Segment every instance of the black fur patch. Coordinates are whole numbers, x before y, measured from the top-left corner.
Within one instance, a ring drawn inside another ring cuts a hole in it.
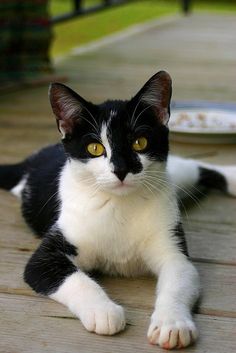
[[[103,105],[104,117],[103,115],[104,120],[107,125],[108,138],[112,151],[111,161],[117,174],[125,175],[129,173],[136,174],[142,171],[142,165],[138,154],[146,154],[151,159],[158,161],[164,161],[167,159],[168,151],[168,129],[163,125],[161,125],[151,108],[146,107],[141,103],[137,106],[138,102],[132,100],[129,102],[113,101],[107,102]],[[146,149],[142,152],[137,153],[132,149],[132,145],[135,140],[141,136],[147,138],[148,144]],[[111,118],[111,112],[115,112],[114,117]]]
[[[60,205],[60,201],[58,197],[58,185],[61,168],[63,167],[66,159],[64,150],[62,145],[55,145],[43,149],[38,153],[32,156],[28,160],[28,176],[27,183],[22,195],[22,210],[24,218],[28,224],[37,235],[42,236],[50,229],[57,219]]]
[[[48,295],[56,291],[65,279],[67,277],[76,271],[77,267],[68,259],[67,255],[77,256],[77,252],[75,247],[66,241],[60,231],[53,231],[45,237],[39,247],[32,256],[25,268],[24,277],[25,282],[31,286],[36,292],[46,295]]]
[[[181,251],[187,256],[189,256],[188,252],[187,245],[185,237],[185,233],[183,229],[182,223],[180,222],[179,222],[174,229],[174,236],[177,237],[178,241],[178,245],[179,245]]]
[[[82,117],[75,126],[72,134],[66,136],[63,142],[66,153],[71,157],[79,160],[85,163],[94,157],[89,154],[87,150],[87,144],[94,142],[100,142],[100,136],[103,125],[107,126],[108,139],[111,146],[112,153],[111,160],[116,171],[125,175],[129,172],[135,174],[141,172],[142,166],[140,161],[139,154],[132,149],[132,143],[139,137],[143,136],[147,138],[148,144],[146,150],[142,153],[147,155],[150,159],[158,161],[166,161],[169,149],[168,138],[168,128],[159,121],[151,107],[147,107],[141,102],[136,109],[137,102],[132,100],[128,102],[115,100],[106,102],[97,106],[89,104],[87,110],[82,112]],[[112,118],[112,112],[116,112]],[[88,109],[92,113],[88,114]]]
[[[227,184],[226,180],[224,176],[218,172],[214,170],[212,170],[205,168],[201,167],[199,168],[200,172],[199,181],[199,185],[201,185],[211,189],[216,189],[220,190],[224,192],[227,192]]]
[[[5,190],[10,190],[20,182],[24,175],[26,171],[26,162],[16,164],[12,165],[1,165],[0,168],[0,188],[7,189]]]

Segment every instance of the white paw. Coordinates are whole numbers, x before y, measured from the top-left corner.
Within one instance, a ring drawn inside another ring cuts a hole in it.
[[[148,339],[151,344],[158,345],[163,348],[168,349],[179,348],[183,348],[188,346],[194,342],[197,338],[198,334],[196,327],[190,316],[180,315],[176,315],[172,319],[170,313],[165,317],[162,315],[160,315],[155,311],[152,316],[150,325],[148,331]]]
[[[126,324],[124,311],[122,307],[116,304],[109,300],[102,303],[97,304],[93,306],[89,306],[85,305],[79,313],[79,317],[82,323],[88,331],[103,335],[112,335],[121,331],[124,329]]]

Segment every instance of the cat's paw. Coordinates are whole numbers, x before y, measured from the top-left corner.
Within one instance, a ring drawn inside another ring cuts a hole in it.
[[[124,309],[120,306],[111,301],[106,301],[90,307],[86,306],[81,310],[79,316],[81,321],[87,330],[91,332],[94,332],[101,335],[112,335],[118,333],[124,329],[126,324],[125,317]]]
[[[147,336],[150,343],[154,345],[158,345],[164,349],[183,348],[188,346],[194,342],[198,338],[198,333],[196,327],[194,323],[190,317],[180,316],[172,318],[170,317],[170,313],[167,317],[159,316],[157,312],[154,312],[151,319],[151,323],[149,327]]]

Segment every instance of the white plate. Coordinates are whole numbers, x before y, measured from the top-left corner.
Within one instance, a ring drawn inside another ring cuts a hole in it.
[[[204,143],[236,143],[236,110],[221,109],[212,107],[212,108],[207,107],[195,108],[185,107],[187,108],[178,108],[172,109],[169,125],[170,131],[170,139],[181,142]]]

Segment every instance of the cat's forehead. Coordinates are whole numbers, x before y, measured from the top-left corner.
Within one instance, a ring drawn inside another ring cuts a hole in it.
[[[127,102],[123,101],[113,100],[115,101],[108,101],[104,103],[100,106],[103,116],[106,121],[110,121],[113,119],[118,117],[118,118],[126,114],[127,114]]]
[[[108,101],[103,104],[100,108],[100,122],[102,126],[106,126],[108,130],[116,130],[126,126],[129,121],[129,115],[127,104],[125,101]]]

